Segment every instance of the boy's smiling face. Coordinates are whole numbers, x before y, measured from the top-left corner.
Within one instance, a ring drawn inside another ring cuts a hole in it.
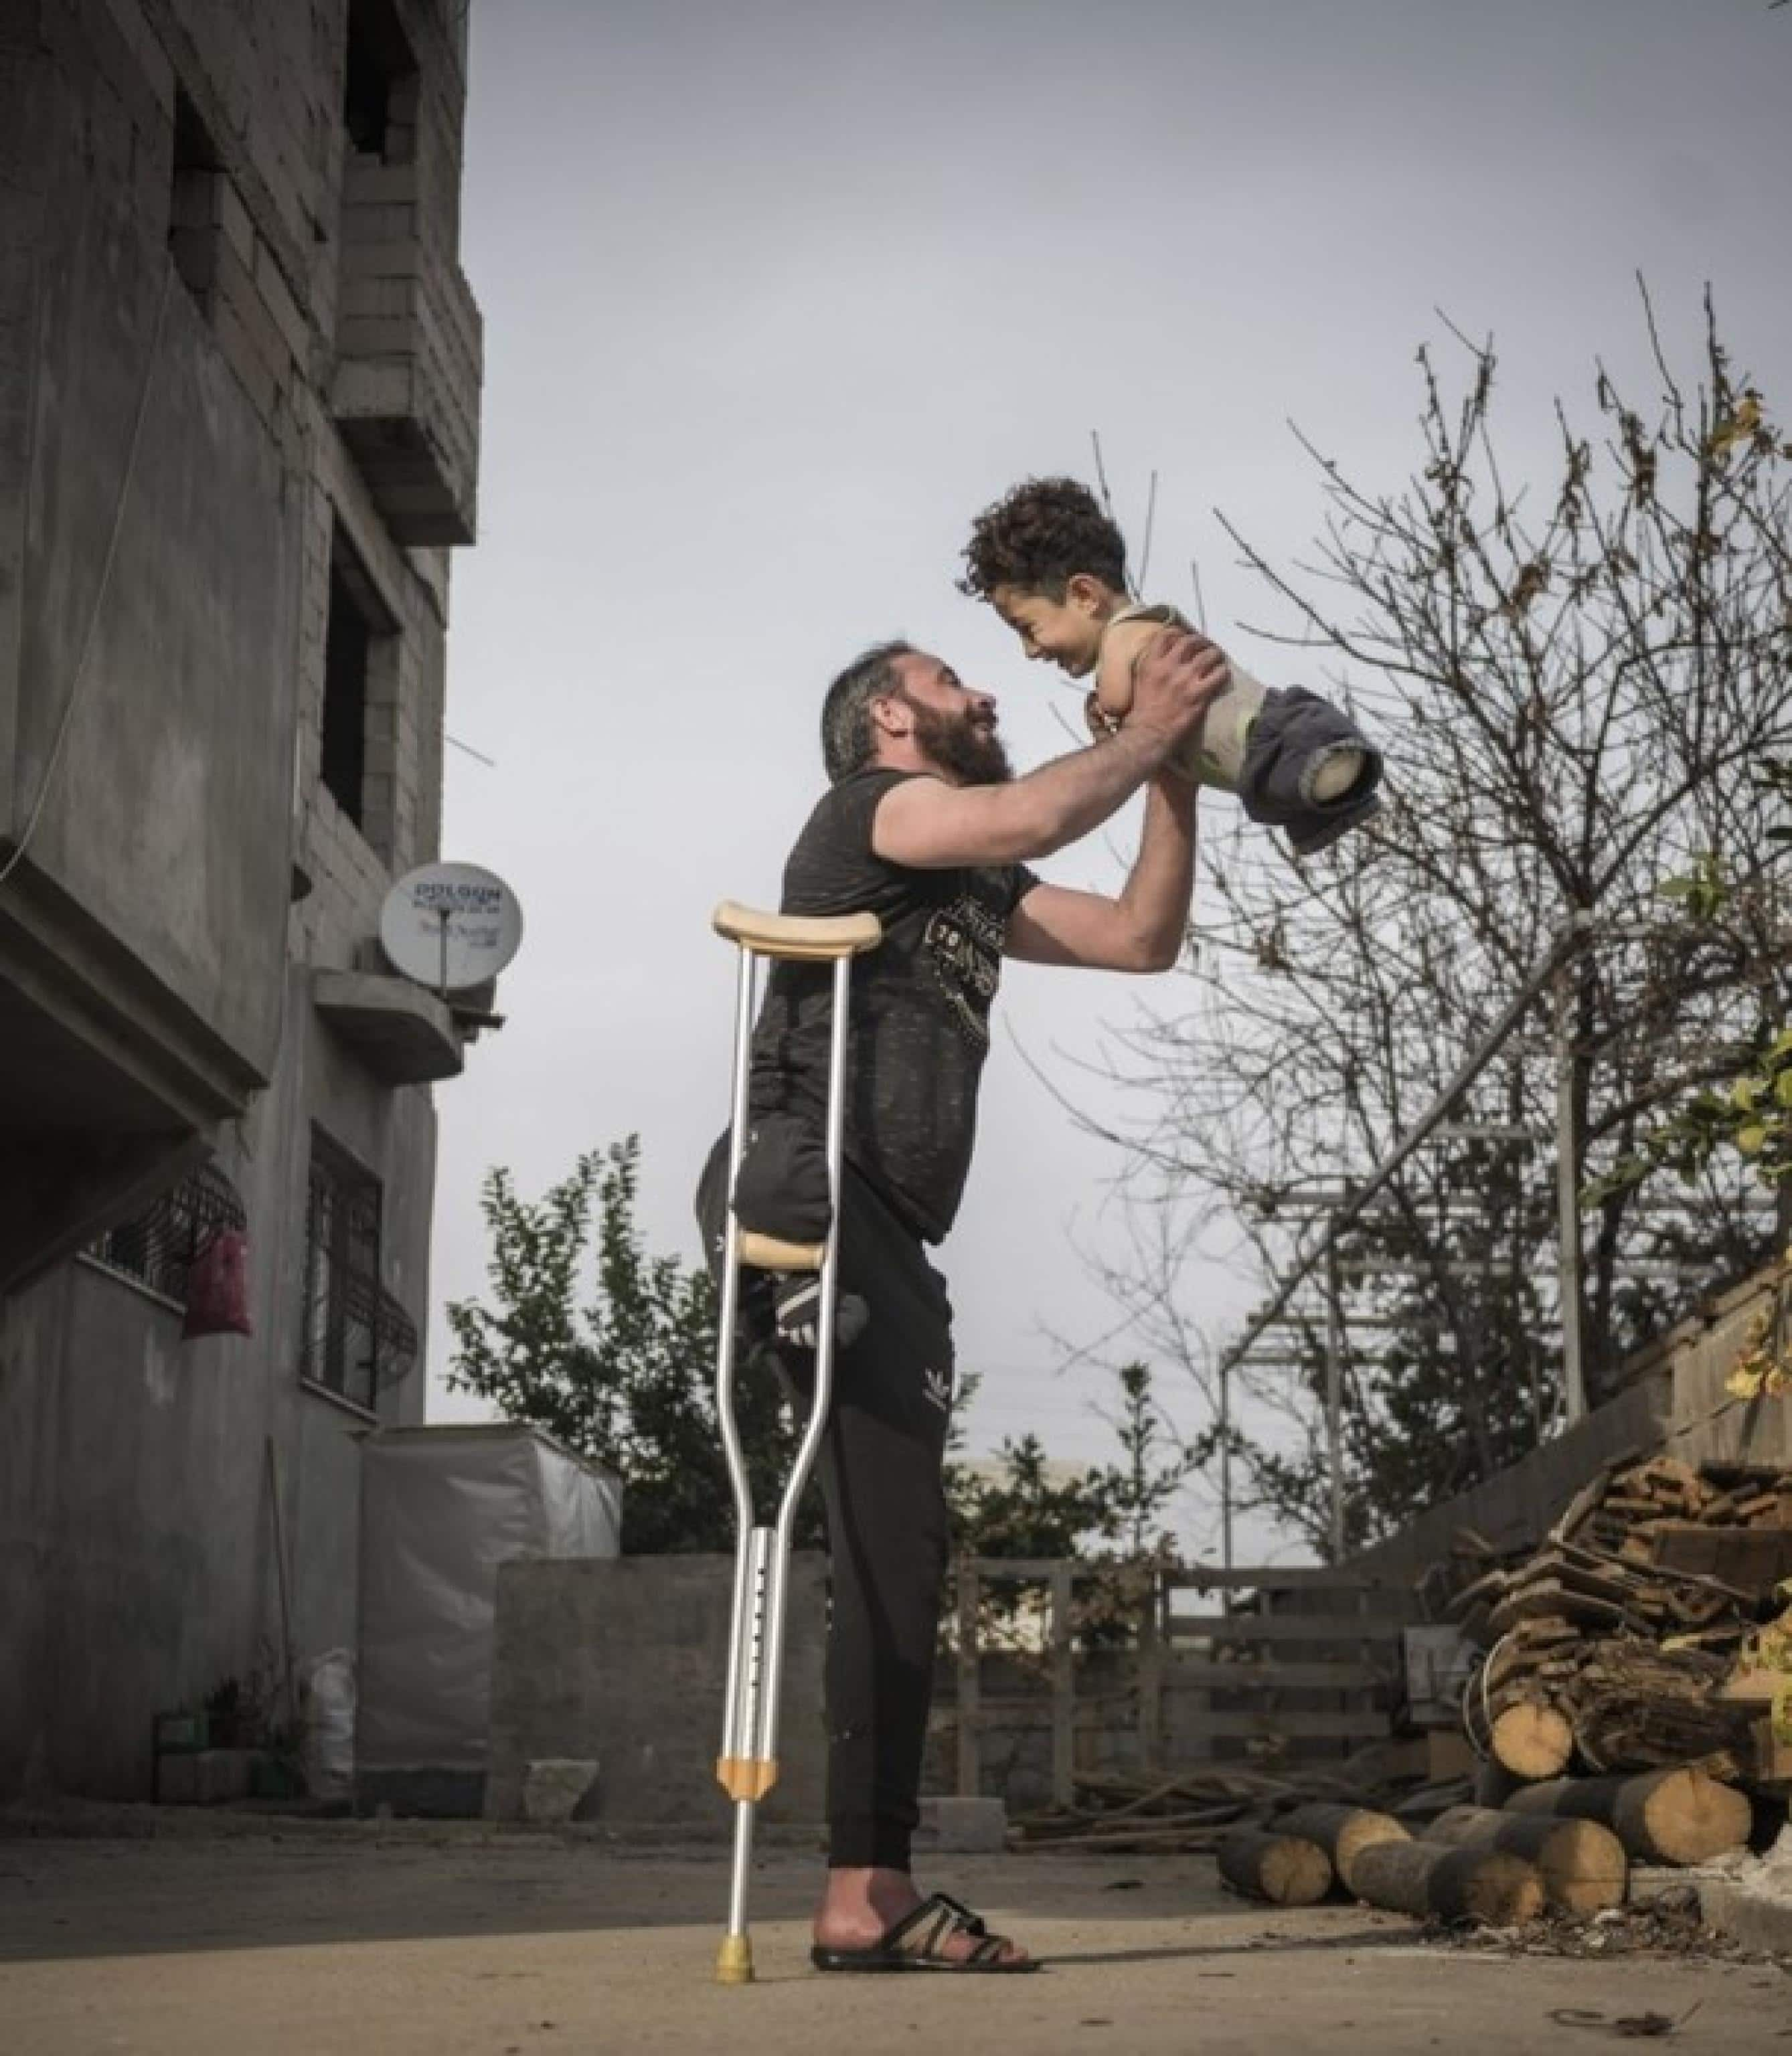
[[[1019,638],[1027,658],[1053,662],[1074,678],[1086,676],[1094,669],[1099,649],[1102,624],[1118,604],[1102,582],[1079,573],[1067,581],[1062,599],[1011,584],[997,585],[989,595],[996,612]]]

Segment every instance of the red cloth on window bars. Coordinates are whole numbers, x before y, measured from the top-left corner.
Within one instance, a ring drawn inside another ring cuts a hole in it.
[[[210,1238],[196,1255],[188,1267],[184,1339],[220,1334],[252,1334],[247,1278],[247,1237],[242,1230],[225,1228]]]

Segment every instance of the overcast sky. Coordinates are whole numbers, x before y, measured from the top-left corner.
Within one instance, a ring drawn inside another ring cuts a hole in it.
[[[1120,508],[1136,532],[1152,469],[1161,474],[1150,594],[1185,601],[1197,559],[1212,630],[1270,682],[1294,682],[1288,655],[1236,631],[1267,611],[1213,520],[1217,507],[1276,559],[1302,554],[1319,527],[1320,495],[1289,419],[1368,486],[1397,485],[1416,453],[1414,349],[1451,321],[1498,341],[1507,464],[1545,469],[1552,394],[1585,401],[1595,356],[1647,379],[1635,275],[1642,270],[1672,338],[1692,338],[1708,280],[1738,358],[1774,396],[1792,391],[1786,245],[1792,15],[1758,0],[480,0],[473,10],[463,258],[486,319],[480,543],[457,563],[448,726],[496,766],[450,751],[445,855],[493,867],[518,890],[528,934],[500,994],[508,1023],[441,1091],[431,1416],[470,1410],[443,1391],[442,1303],[482,1283],[479,1180],[498,1161],[536,1192],[588,1146],[640,1133],[649,1240],[695,1259],[689,1188],[725,1112],[733,965],[706,920],[722,896],[774,904],[784,854],[821,789],[816,716],[827,679],[866,642],[905,634],[999,696],[1011,752],[1023,769],[1062,750],[1072,698],[952,584],[970,517],[1020,476],[1090,469],[1090,431],[1100,430]],[[1092,1336],[1111,1318],[1076,1248],[1115,1235],[1112,1153],[1075,1131],[1021,1051],[1062,1073],[1125,1026],[1143,990],[1132,981],[1015,966],[1005,979],[970,1192],[943,1259],[953,1282],[961,1366],[983,1372],[972,1445],[1036,1427],[1055,1457],[1103,1453],[1094,1371],[1060,1373],[1045,1330]],[[1063,884],[1117,884],[1116,857],[1100,837],[1042,867]],[[1220,1268],[1195,1281],[1218,1330],[1255,1293]]]

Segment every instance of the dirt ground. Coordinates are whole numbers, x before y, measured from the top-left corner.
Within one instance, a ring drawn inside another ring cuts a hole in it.
[[[0,2050],[6,2056],[532,2056],[599,2051],[849,2052],[854,2056],[932,2048],[1096,2052],[1363,2052],[1587,2050],[1645,2033],[1688,2051],[1792,2050],[1792,1977],[1771,1963],[1696,1952],[1574,1960],[1425,1943],[1410,1922],[1346,1905],[1273,1913],[1224,1895],[1205,1859],[1031,1856],[942,1859],[935,1883],[976,1903],[1048,1960],[1041,1974],[1020,1979],[821,1977],[807,1966],[805,1915],[817,1874],[812,1855],[779,1848],[762,1860],[754,1896],[757,1984],[730,1990],[712,1982],[726,1871],[719,1851],[622,1849],[591,1839],[343,1824],[331,1830],[255,1825],[249,1833],[160,1834],[152,1839],[0,1836]]]

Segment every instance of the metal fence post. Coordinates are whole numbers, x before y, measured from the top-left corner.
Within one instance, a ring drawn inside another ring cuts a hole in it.
[[[1162,1640],[1160,1617],[1165,1597],[1160,1571],[1153,1565],[1149,1569],[1146,1595],[1139,1621],[1137,1664],[1140,1746],[1144,1767],[1155,1770],[1163,1761]]]
[[[1074,1805],[1074,1750],[1075,1685],[1074,1651],[1071,1636],[1072,1572],[1069,1563],[1059,1563],[1051,1572],[1050,1630],[1052,1655],[1052,1784],[1054,1804],[1067,1809]]]
[[[1230,1384],[1232,1365],[1229,1357],[1220,1362],[1218,1378],[1220,1446],[1220,1470],[1222,1566],[1229,1570],[1233,1565],[1233,1508],[1231,1438]]]
[[[960,1797],[979,1797],[980,1777],[979,1601],[980,1581],[973,1560],[964,1556],[958,1564],[957,1789]]]

